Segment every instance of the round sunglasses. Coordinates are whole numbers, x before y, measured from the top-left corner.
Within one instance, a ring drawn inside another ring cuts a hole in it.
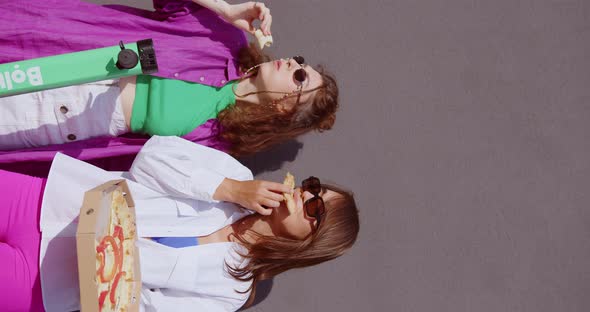
[[[305,59],[301,56],[293,56],[292,58],[297,64],[301,66],[302,67],[298,69],[294,72],[293,77],[295,81],[299,82],[299,84],[302,84],[307,78],[307,74],[305,70],[304,71],[303,66],[305,63]]]
[[[297,69],[293,74],[293,79],[298,82],[299,87],[298,87],[297,93],[298,92],[296,103],[297,106],[299,104],[302,93],[303,86],[303,82],[307,79],[307,73],[304,69],[303,66],[305,63],[305,59],[301,56],[293,56],[292,58],[301,68]]]
[[[316,226],[316,230],[318,229],[323,216],[325,213],[325,207],[323,199],[319,195],[322,189],[320,181],[317,177],[312,176],[304,180],[303,180],[301,189],[310,193],[314,196],[304,202],[304,209],[307,216],[310,217],[315,218],[317,222]]]

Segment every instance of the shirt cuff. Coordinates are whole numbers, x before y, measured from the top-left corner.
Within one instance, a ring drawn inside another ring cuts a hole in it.
[[[199,172],[194,172],[191,176],[191,193],[195,195],[196,199],[212,203],[218,203],[219,201],[212,198],[218,188],[225,178],[225,176],[215,172],[205,172],[201,171]]]

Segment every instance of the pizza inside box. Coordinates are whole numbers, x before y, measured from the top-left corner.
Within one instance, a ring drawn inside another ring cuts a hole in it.
[[[81,311],[86,312],[121,311],[139,311],[141,284],[139,261],[139,253],[136,245],[135,206],[127,184],[124,180],[113,180],[86,192],[80,214],[78,227],[76,235],[80,293]]]

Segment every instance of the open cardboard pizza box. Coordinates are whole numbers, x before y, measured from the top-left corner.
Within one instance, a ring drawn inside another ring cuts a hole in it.
[[[135,243],[137,239],[135,227],[135,206],[127,184],[124,180],[113,180],[90,190],[85,193],[83,204],[80,211],[79,222],[76,235],[81,307],[81,312],[118,311],[139,311],[141,284],[139,253]]]

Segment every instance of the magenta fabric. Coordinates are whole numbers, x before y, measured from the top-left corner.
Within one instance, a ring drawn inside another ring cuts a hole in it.
[[[117,45],[119,41],[132,42],[149,38],[153,39],[159,70],[155,75],[160,77],[185,80],[215,86],[223,86],[227,81],[237,79],[239,75],[236,59],[240,49],[247,45],[245,33],[218,17],[215,13],[188,0],[153,0],[155,11],[150,11],[118,5],[101,6],[77,0],[12,0],[2,2],[0,6],[0,63],[4,63],[96,48]]]
[[[0,170],[0,309],[4,312],[44,311],[39,275],[39,255],[41,236],[39,229],[39,220],[44,189],[46,180],[42,178],[38,178],[11,172]]]
[[[109,171],[128,171],[136,155],[149,137],[140,135],[128,134],[117,137],[102,137],[57,145],[12,151],[0,151],[0,169],[41,177],[47,177],[53,158],[58,151],[75,158],[80,159]],[[227,151],[229,146],[216,138],[216,133],[220,131],[220,127],[215,119],[212,119],[183,137],[187,140],[223,151]]]

